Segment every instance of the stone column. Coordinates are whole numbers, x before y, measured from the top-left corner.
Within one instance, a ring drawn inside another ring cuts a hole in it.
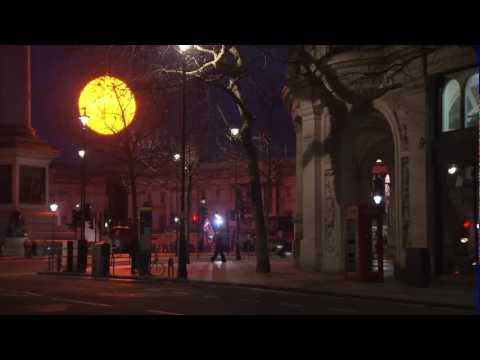
[[[34,131],[31,126],[31,81],[30,50],[30,46],[0,46],[0,125],[2,129],[1,136],[21,136],[30,137],[34,135]]]
[[[294,123],[295,124],[296,140],[296,180],[295,184],[296,198],[295,196],[296,202],[295,206],[296,208],[296,212],[294,220],[294,241],[293,246],[294,260],[296,265],[300,265],[301,243],[303,236],[303,231],[302,227],[303,221],[302,217],[303,203],[303,188],[302,190],[303,182],[303,161],[302,163],[303,146],[302,123],[301,118],[297,118]]]
[[[300,265],[304,268],[312,270],[321,270],[322,247],[321,244],[321,197],[322,185],[320,181],[321,169],[321,156],[322,151],[321,136],[321,124],[318,109],[310,100],[303,100],[300,106],[299,113],[302,120],[302,152],[297,154],[302,167],[302,179],[300,179],[302,191],[301,197],[302,201],[302,224],[303,236],[301,242],[300,261]]]
[[[304,101],[301,106],[300,113],[302,120],[302,136],[303,150],[296,155],[300,158],[302,178],[297,180],[301,183],[302,213],[302,223],[303,237],[301,243],[300,263],[302,267],[325,272],[342,272],[344,267],[340,225],[340,211],[335,191],[335,174],[330,153],[331,149],[327,145],[330,140],[332,116],[328,107],[319,102]]]

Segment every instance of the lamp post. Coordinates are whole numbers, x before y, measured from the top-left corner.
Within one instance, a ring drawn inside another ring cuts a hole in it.
[[[56,249],[55,244],[54,246],[55,232],[55,222],[56,218],[55,213],[58,208],[58,205],[57,205],[54,200],[49,206],[50,210],[52,213],[52,241],[50,247],[51,251],[49,251],[48,256],[48,267],[49,271],[54,271],[54,258],[55,254],[54,249]]]
[[[57,205],[55,201],[49,205],[51,211],[53,216],[52,217],[52,240],[55,240],[55,226],[56,216],[56,212],[58,208],[58,203]]]
[[[83,114],[79,117],[82,127],[82,149],[78,151],[78,154],[81,159],[81,195],[80,210],[81,208],[80,217],[80,237],[78,245],[78,272],[86,272],[88,254],[86,241],[85,236],[85,218],[86,196],[86,165],[87,145],[86,130],[89,118],[86,114],[86,110],[87,109],[83,108]]]
[[[182,116],[181,123],[182,121],[181,130],[181,182],[180,227],[180,236],[178,250],[179,250],[178,259],[178,270],[177,275],[178,279],[186,280],[188,276],[187,271],[187,250],[185,228],[186,223],[185,204],[185,193],[186,171],[185,172],[186,164],[186,64],[185,57],[182,55]],[[193,45],[178,45],[179,51],[183,54],[190,49]]]
[[[377,249],[378,269],[380,278],[383,282],[383,223],[385,200],[385,186],[384,181],[379,175],[375,175],[374,184],[373,200],[377,208],[377,234],[376,238],[377,240],[377,244],[376,251]]]
[[[239,240],[240,226],[240,213],[239,215],[240,210],[238,205],[239,201],[238,177],[237,170],[238,166],[237,164],[238,162],[236,157],[234,163],[234,179],[235,201],[235,209],[236,231],[235,237],[236,253],[236,260],[241,260],[240,244]],[[236,140],[240,132],[238,128],[231,128],[230,133],[235,141]]]

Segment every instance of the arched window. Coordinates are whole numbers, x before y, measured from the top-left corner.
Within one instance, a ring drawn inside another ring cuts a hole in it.
[[[465,96],[464,100],[465,112],[465,116],[464,123],[465,127],[472,127],[477,125],[479,120],[480,109],[479,107],[480,103],[479,88],[479,74],[477,73],[470,77],[466,83],[465,88]]]
[[[459,129],[461,126],[461,105],[460,86],[457,80],[450,80],[445,87],[443,91],[442,100],[442,131],[447,131]]]

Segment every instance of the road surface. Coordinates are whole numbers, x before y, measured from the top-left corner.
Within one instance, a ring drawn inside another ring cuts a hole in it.
[[[0,273],[0,315],[85,315],[223,315],[227,314],[244,315],[361,315],[384,314],[413,315],[423,314],[468,315],[477,315],[475,311],[471,311],[445,307],[433,307],[425,305],[377,300],[362,300],[349,297],[320,295],[310,295],[281,291],[265,290],[231,286],[219,286],[208,284],[177,283],[171,282],[141,282],[133,280],[98,280],[86,277],[37,275],[33,272]]]

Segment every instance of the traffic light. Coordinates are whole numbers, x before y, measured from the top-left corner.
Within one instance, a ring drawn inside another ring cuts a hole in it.
[[[468,219],[464,221],[462,225],[462,234],[460,240],[461,243],[464,244],[468,243],[470,239],[470,230],[474,223],[470,220]]]

